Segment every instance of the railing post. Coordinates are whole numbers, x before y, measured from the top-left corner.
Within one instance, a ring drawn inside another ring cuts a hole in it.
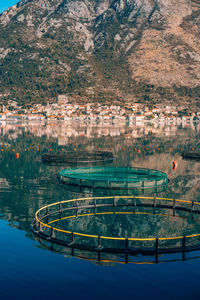
[[[76,201],[76,208],[78,211],[79,208],[78,201]]]
[[[47,205],[45,214],[48,215],[49,213],[49,207]]]
[[[115,213],[116,207],[115,197],[114,199],[113,197],[113,213]]]
[[[183,236],[182,243],[182,248],[185,249],[186,243],[186,238],[187,237]]]
[[[94,214],[96,214],[96,199],[94,199]]]
[[[63,204],[59,203],[59,210],[60,214],[62,211],[62,205]]]
[[[176,200],[174,195],[173,202],[173,216],[175,216],[176,204]]]
[[[193,212],[194,208],[194,201],[192,201],[191,210],[191,214]]]
[[[145,191],[144,186],[144,179],[142,182],[142,189],[143,195]]]
[[[100,251],[102,247],[101,244],[101,236],[98,236],[98,241],[97,250]]]
[[[159,240],[160,239],[156,238],[155,243],[155,252],[157,252],[158,248],[158,244]]]
[[[125,240],[125,250],[128,251],[129,245],[129,241],[127,237]]]
[[[70,241],[69,246],[73,246],[74,242],[74,234],[75,233],[71,232],[71,243]]]
[[[158,184],[157,182],[157,179],[156,177],[155,184],[156,189]]]
[[[40,221],[39,223],[39,231],[43,232],[42,226]]]
[[[127,265],[129,261],[128,258],[128,253],[125,253],[125,262]]]
[[[54,229],[55,228],[51,227],[51,238],[55,238],[55,234]]]
[[[98,251],[98,261],[101,261],[101,253],[102,252]]]
[[[108,184],[108,185],[111,190],[111,181],[109,179]]]
[[[136,202],[136,198],[135,195],[133,199],[134,207],[138,206],[137,205]]]
[[[154,202],[153,205],[155,209],[156,206],[156,197],[154,197]]]

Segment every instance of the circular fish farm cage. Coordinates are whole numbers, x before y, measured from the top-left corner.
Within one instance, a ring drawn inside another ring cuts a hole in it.
[[[200,203],[192,201],[169,198],[125,196],[117,197],[103,197],[81,198],[54,203],[41,208],[36,212],[32,227],[33,232],[40,238],[46,241],[67,247],[92,251],[114,253],[122,253],[134,255],[139,254],[150,255],[170,253],[184,253],[189,251],[200,250]],[[151,219],[149,228],[144,232],[144,218],[153,218],[156,227],[152,229],[152,219]],[[116,218],[125,218],[124,226],[120,219],[118,230],[116,224]],[[164,226],[162,221],[165,217],[168,220]],[[130,227],[131,221],[130,217],[134,218],[132,228]],[[108,224],[113,217],[114,222],[112,226]],[[135,218],[140,218],[140,223],[137,223]],[[131,230],[137,227],[138,224],[138,231]],[[91,219],[95,223],[91,227]],[[105,216],[108,222],[105,222]],[[94,232],[89,232],[94,229]]]
[[[169,181],[167,174],[163,172],[151,169],[138,168],[124,167],[88,167],[86,168],[73,168],[65,169],[60,172],[58,176],[60,182],[65,183],[69,185],[83,187],[103,189],[114,189],[118,190],[123,189],[146,190],[150,189],[156,191],[156,189],[162,188],[168,185]]]
[[[97,163],[112,162],[113,160],[113,156],[112,152],[106,151],[90,151],[92,152],[86,151],[73,151],[75,152],[70,152],[57,154],[47,153],[42,155],[42,161],[47,163],[58,164],[62,163],[73,164],[80,164]]]
[[[183,159],[187,159],[190,160],[188,159],[195,160],[200,160],[200,152],[186,152],[182,153],[182,155]]]

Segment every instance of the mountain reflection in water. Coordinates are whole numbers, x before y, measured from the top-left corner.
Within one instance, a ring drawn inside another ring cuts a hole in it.
[[[198,201],[200,194],[200,172],[200,163],[196,161],[183,160],[181,156],[182,151],[193,148],[199,148],[199,140],[200,134],[198,126],[185,128],[172,126],[160,127],[153,126],[127,127],[122,127],[111,125],[104,126],[85,125],[57,122],[59,123],[42,124],[38,123],[22,124],[14,125],[10,124],[6,124],[0,127],[1,138],[0,167],[0,210],[3,219],[7,220],[15,227],[25,230],[29,237],[36,238],[31,234],[30,225],[33,220],[36,210],[47,204],[72,198],[76,198],[84,196],[89,196],[98,195],[98,191],[79,190],[67,189],[66,186],[59,184],[56,177],[59,171],[67,167],[65,164],[53,165],[45,164],[41,162],[41,155],[48,152],[55,153],[66,151],[76,151],[77,148],[81,151],[94,150],[99,149],[113,151],[114,159],[112,166],[130,166],[157,169],[166,172],[170,179],[170,184],[160,195],[167,197],[173,197]],[[119,219],[110,224],[110,228],[114,228],[117,224],[121,230],[128,228],[131,223],[129,217],[125,219]],[[176,170],[172,170],[172,162],[175,160],[178,166]],[[102,224],[108,224],[110,219],[102,219]],[[19,153],[19,158],[16,158],[16,153]],[[182,223],[176,226],[182,228]],[[153,228],[153,224],[148,228]],[[167,221],[165,224],[171,223]]]
[[[40,240],[32,233],[30,225],[33,221],[35,212],[47,204],[69,199],[99,195],[99,190],[73,190],[58,182],[57,174],[69,165],[50,165],[42,163],[41,158],[43,153],[63,153],[67,151],[90,151],[103,150],[112,151],[115,160],[109,166],[129,166],[156,169],[166,172],[170,180],[170,184],[158,196],[199,201],[200,197],[200,165],[198,161],[183,160],[180,154],[184,151],[198,150],[200,137],[199,124],[189,127],[166,126],[162,125],[118,126],[111,125],[102,126],[86,124],[55,122],[43,123],[36,122],[20,124],[0,123],[0,215],[1,219],[0,226],[1,239],[0,256],[1,261],[0,266],[1,279],[0,284],[0,299],[55,299],[59,296],[59,300],[84,298],[99,300],[107,298],[116,300],[124,298],[147,299],[151,294],[156,299],[160,299],[161,295],[163,300],[174,299],[186,299],[192,296],[197,300],[199,296],[199,288],[198,284],[200,251],[172,254],[149,256],[107,253],[63,247]],[[142,233],[147,235],[157,233],[163,234],[173,233],[190,232],[194,229],[198,230],[198,225],[190,219],[152,216],[137,217],[126,215],[125,216],[102,216],[98,218],[88,217],[80,217],[75,225],[77,230],[82,230],[92,233],[94,229],[102,233],[120,235]],[[70,221],[65,225],[74,228],[74,222]],[[169,261],[174,263],[156,264],[151,263]],[[174,160],[177,164],[177,170],[172,170]]]

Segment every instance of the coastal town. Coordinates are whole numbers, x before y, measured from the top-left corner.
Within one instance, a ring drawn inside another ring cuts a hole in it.
[[[161,123],[178,125],[185,124],[200,123],[200,112],[189,112],[187,108],[167,105],[153,105],[149,106],[142,103],[124,103],[124,105],[104,105],[100,103],[89,103],[85,104],[75,103],[71,103],[68,100],[68,96],[64,95],[59,95],[56,103],[47,103],[46,105],[38,104],[33,104],[26,107],[19,106],[17,102],[9,100],[6,106],[2,104],[0,115],[0,121],[40,120],[38,121],[47,120],[59,120],[66,121],[73,120],[89,122],[96,122],[103,123],[107,122],[120,123],[120,124],[125,123],[134,124],[147,122],[154,123]]]

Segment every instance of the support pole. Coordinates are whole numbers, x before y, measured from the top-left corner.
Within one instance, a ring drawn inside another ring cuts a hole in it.
[[[102,246],[101,245],[101,236],[98,236],[98,241],[97,250],[100,251],[101,251]]]
[[[77,200],[76,202],[76,206],[77,210],[79,209],[79,205]]]
[[[154,203],[153,204],[155,209],[156,207],[156,197],[154,197]]]
[[[158,248],[158,244],[159,240],[160,239],[156,238],[155,243],[155,252],[157,252]]]
[[[67,245],[72,246],[73,246],[75,240],[74,239],[74,234],[75,233],[71,232],[71,242]]]
[[[127,237],[125,240],[125,251],[129,252],[128,251],[129,245],[129,241]]]
[[[55,238],[55,233],[53,227],[51,227],[51,238]]]
[[[49,213],[49,207],[47,205],[45,214],[48,215]]]
[[[136,207],[137,206],[136,202],[136,198],[134,196],[133,201],[134,207]]]
[[[94,199],[94,214],[96,214],[96,199]]]
[[[125,263],[128,264],[128,253],[125,253]]]
[[[62,211],[62,205],[63,204],[59,203],[59,210],[60,214]]]
[[[194,201],[192,201],[191,210],[191,214],[194,210]]]
[[[114,199],[113,197],[113,213],[115,213],[116,207],[115,197]]]
[[[175,216],[176,204],[176,200],[174,195],[173,202],[173,216]]]
[[[39,231],[43,232],[42,226],[40,221],[39,223]]]
[[[184,236],[182,240],[182,248],[185,249],[186,243],[186,237]]]

